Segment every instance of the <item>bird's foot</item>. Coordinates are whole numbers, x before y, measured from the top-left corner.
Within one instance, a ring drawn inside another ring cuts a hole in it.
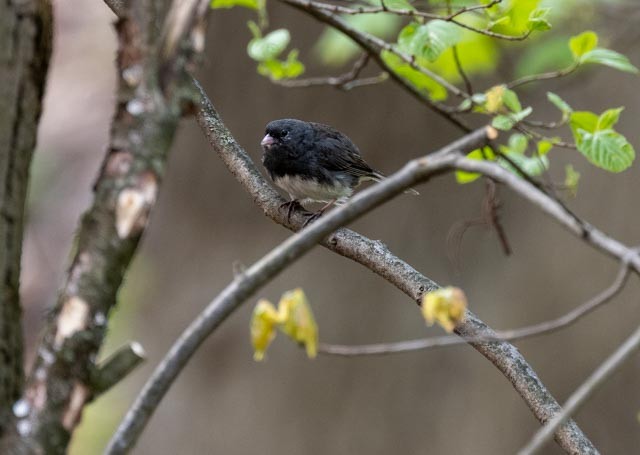
[[[312,213],[309,214],[307,218],[303,224],[302,228],[304,228],[308,225],[315,221],[323,215],[324,211],[325,210],[319,210],[319,211]]]
[[[287,221],[289,224],[291,216],[294,210],[299,209],[304,210],[304,209],[297,199],[295,199],[281,204],[279,207],[281,209],[286,209],[287,211]]]

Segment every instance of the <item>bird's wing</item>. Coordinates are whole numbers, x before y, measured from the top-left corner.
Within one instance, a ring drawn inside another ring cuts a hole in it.
[[[334,171],[343,172],[358,178],[364,178],[368,177],[377,179],[383,177],[380,173],[371,168],[362,158],[358,149],[351,141],[351,140],[333,128],[327,128],[322,131],[314,145],[317,149],[316,159],[319,165],[330,171]]]

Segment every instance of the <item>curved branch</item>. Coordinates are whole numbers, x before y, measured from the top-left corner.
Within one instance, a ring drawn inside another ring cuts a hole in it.
[[[132,448],[155,410],[173,382],[203,341],[244,301],[281,271],[303,255],[334,230],[358,218],[419,182],[427,180],[440,173],[449,166],[454,158],[452,152],[466,153],[485,144],[494,132],[492,128],[486,127],[474,131],[440,150],[436,156],[412,160],[400,170],[379,183],[357,194],[344,205],[330,212],[315,222],[286,240],[244,271],[217,296],[183,332],[157,367],[132,405],[104,453],[110,455],[123,454]]]
[[[234,176],[250,195],[258,207],[275,222],[295,231],[301,228],[306,218],[295,211],[290,219],[278,209],[284,200],[278,194],[264,179],[250,158],[227,129],[199,84],[194,82],[200,91],[201,104],[197,119],[212,147]],[[437,284],[391,253],[381,241],[373,241],[349,229],[339,229],[322,242],[323,246],[366,267],[395,286],[418,303],[424,293],[438,288]],[[505,342],[472,343],[474,348],[495,365],[511,383],[540,422],[545,422],[561,408],[516,348]],[[595,452],[595,448],[573,421],[569,422],[557,432],[557,441],[568,453],[586,447]],[[495,332],[471,312],[467,312],[465,322],[458,326],[459,335],[469,337],[495,337]]]

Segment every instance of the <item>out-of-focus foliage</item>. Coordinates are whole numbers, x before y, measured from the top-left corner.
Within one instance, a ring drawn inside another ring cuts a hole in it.
[[[284,293],[279,302],[277,310],[268,300],[260,300],[254,309],[250,327],[252,344],[254,348],[254,359],[259,361],[264,359],[267,348],[275,337],[278,329],[296,342],[304,345],[309,358],[313,358],[317,355],[318,333],[318,328],[310,306],[303,290],[298,288]]]
[[[464,293],[461,289],[454,287],[447,287],[426,293],[423,297],[422,306],[421,308],[423,316],[429,325],[436,323],[442,326],[445,331],[452,332],[457,324],[464,320],[467,304],[467,300]]]
[[[250,21],[248,25],[253,35],[253,39],[249,43],[247,47],[247,52],[250,57],[259,63],[258,68],[259,73],[274,80],[277,80],[297,77],[303,73],[305,68],[303,64],[298,60],[298,50],[294,49],[289,52],[285,60],[278,58],[289,44],[291,39],[289,31],[285,29],[277,29],[263,36],[261,29],[255,22]]]

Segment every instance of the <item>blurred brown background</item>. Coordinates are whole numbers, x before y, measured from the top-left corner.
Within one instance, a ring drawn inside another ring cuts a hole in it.
[[[358,265],[318,247],[243,305],[204,345],[171,390],[134,451],[138,454],[362,454],[513,454],[539,426],[505,378],[488,361],[467,346],[387,357],[350,359],[322,357],[310,362],[289,340],[277,337],[265,363],[254,363],[248,333],[250,315],[257,296],[276,301],[284,290],[303,286],[319,321],[321,341],[353,344],[407,339],[442,334],[439,328],[426,329],[416,306],[395,288]],[[149,354],[146,364],[90,407],[72,447],[74,455],[99,453],[136,392],[182,329],[231,279],[234,260],[249,265],[290,234],[262,215],[206,144],[193,120],[184,121],[172,154],[159,204],[123,291],[104,355],[131,338],[141,342]],[[515,254],[503,257],[494,233],[482,228],[469,231],[463,243],[459,274],[447,259],[446,234],[454,222],[478,216],[484,187],[479,183],[459,187],[449,175],[420,188],[421,197],[399,197],[352,226],[371,238],[382,240],[396,253],[436,282],[461,286],[470,298],[472,310],[494,328],[512,328],[559,316],[610,284],[618,265],[574,238],[525,202],[503,190],[503,220]],[[78,216],[89,202],[91,185],[105,150],[114,93],[112,13],[99,1],[56,1],[57,35],[39,146],[34,165],[22,286],[26,313],[25,333],[32,349],[63,275]],[[205,62],[199,76],[230,130],[257,162],[260,157],[259,143],[266,121],[288,116],[329,123],[348,134],[376,167],[390,173],[409,159],[433,150],[455,138],[458,132],[390,83],[344,93],[328,88],[297,90],[279,88],[256,74],[254,63],[246,57],[248,10],[212,11]],[[624,292],[609,306],[561,333],[519,342],[518,346],[556,398],[562,401],[638,324],[638,283],[632,278]],[[573,150],[554,149],[552,173],[561,180],[565,162],[571,162],[583,174],[577,198],[569,202],[578,214],[627,244],[639,244],[638,165],[618,176],[595,169]],[[595,395],[577,416],[577,422],[603,453],[636,453],[640,443],[640,359],[634,358]],[[553,89],[578,109],[600,110],[620,105],[627,106],[618,128],[638,148],[639,78],[601,67],[523,92],[522,96],[541,117],[556,118],[543,95]],[[577,31],[592,27],[638,66],[638,9],[589,17],[595,10],[585,7]],[[305,51],[322,30],[313,20],[273,2],[270,8],[271,27],[288,26],[310,74],[326,74]],[[488,88],[497,78],[479,81],[476,87]],[[546,453],[559,453],[551,444]]]

